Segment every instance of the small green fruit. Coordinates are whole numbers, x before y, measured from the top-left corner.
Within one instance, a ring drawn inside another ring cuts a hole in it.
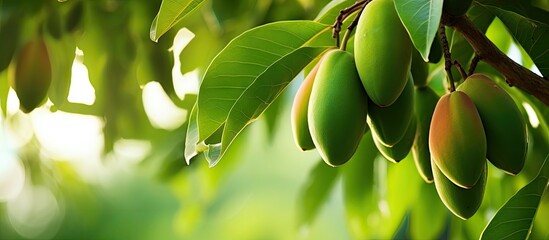
[[[464,220],[465,220],[473,216],[479,208],[482,202],[487,180],[488,171],[486,161],[482,168],[481,176],[476,184],[469,189],[462,188],[456,185],[446,177],[438,168],[435,163],[432,163],[432,170],[436,189],[440,198],[446,207],[455,215]]]
[[[389,106],[393,104],[401,94],[406,84],[411,63],[412,47],[411,41],[397,14],[393,0],[376,0],[369,3],[365,8],[359,20],[356,30],[354,42],[354,50],[356,61],[356,65],[360,78],[367,93],[372,102],[379,106]]]
[[[410,75],[406,86],[401,95],[391,106],[385,107],[380,107],[372,102],[370,102],[368,109],[369,109],[368,116],[368,124],[379,142],[388,147],[393,146],[402,139],[405,134],[412,117],[413,113],[414,90],[412,77]]]
[[[320,64],[311,92],[308,109],[308,117],[309,130],[314,143],[324,161],[331,166],[338,166],[343,164],[349,160],[355,152],[365,131],[368,108],[368,97],[361,84],[360,79],[356,70],[352,54],[342,50],[337,49],[327,52]]]
[[[408,155],[412,147],[415,138],[417,126],[417,122],[415,117],[413,117],[409,124],[406,132],[403,138],[397,143],[391,147],[384,146],[383,144],[378,141],[376,137],[374,137],[374,141],[377,148],[382,155],[388,160],[395,163],[398,163]]]
[[[11,84],[19,99],[20,103],[20,109],[27,114],[40,105],[46,98],[52,79],[52,70],[48,52],[45,44],[43,40],[39,39],[27,43],[21,50],[17,58],[15,73],[13,78]]]
[[[432,118],[429,133],[429,145],[431,157],[445,176],[455,184],[463,188],[470,188],[474,186],[481,176],[486,163],[486,138],[483,126],[477,110],[471,99],[464,93],[460,91],[455,91],[445,95],[437,102]]]
[[[518,174],[522,169],[525,163],[527,148],[527,128],[519,110],[512,98],[501,88],[490,79],[484,75],[478,74],[473,74],[467,78],[465,82],[458,87],[458,90],[465,92],[471,99],[474,103],[478,111],[483,124],[487,140],[487,158],[495,166],[512,175]]]
[[[301,85],[295,96],[292,107],[291,116],[291,124],[294,138],[295,142],[299,149],[303,151],[314,149],[315,147],[309,131],[309,127],[307,118],[309,101],[314,81],[320,65],[320,62],[315,65],[315,66],[308,74]]]
[[[414,143],[412,147],[412,152],[416,166],[420,175],[425,181],[429,183],[433,181],[433,177],[431,167],[431,159],[429,149],[429,130],[433,113],[439,98],[439,96],[429,87],[415,88],[415,97],[414,101],[415,107],[415,111],[418,123],[418,128],[416,134]]]

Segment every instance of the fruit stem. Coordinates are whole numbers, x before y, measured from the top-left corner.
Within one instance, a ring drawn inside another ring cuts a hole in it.
[[[350,24],[347,28],[343,38],[342,41],[340,49],[342,50],[346,50],[347,43],[350,37],[352,32],[358,23],[360,17],[365,7],[370,1],[365,1],[365,2],[360,9],[358,13]]]
[[[458,71],[463,79],[464,80],[469,76],[466,72],[462,66],[459,62],[460,61],[454,60],[453,63],[456,67]]]
[[[475,53],[475,55],[470,65],[468,74],[469,76],[473,74],[474,74],[475,71],[478,63],[480,61],[480,57],[479,55]]]
[[[340,41],[339,34],[344,21],[345,20],[351,15],[355,12],[364,8],[368,3],[372,1],[373,0],[361,0],[346,8],[341,10],[338,15],[335,22],[332,26],[333,30],[332,37],[336,39],[336,46],[339,47],[340,45]]]
[[[449,48],[449,46],[446,35],[445,29],[445,25],[441,24],[439,28],[439,33],[440,39],[444,54],[445,62],[445,70],[447,74],[447,78],[449,85],[449,91],[451,92],[455,91],[455,86],[453,77],[451,71],[452,64],[451,55]]]

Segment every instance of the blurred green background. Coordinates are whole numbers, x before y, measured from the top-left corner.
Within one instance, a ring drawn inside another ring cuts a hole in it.
[[[476,239],[486,224],[501,205],[534,177],[548,151],[546,135],[530,125],[530,150],[525,171],[515,178],[505,175],[491,167],[487,190],[481,210],[469,221],[458,220],[442,205],[432,185],[421,181],[410,156],[397,166],[378,156],[372,166],[372,184],[363,188],[371,190],[371,202],[363,209],[346,209],[338,170],[323,165],[317,152],[300,152],[294,145],[290,125],[290,107],[293,96],[303,76],[298,77],[258,121],[247,128],[238,138],[222,161],[211,169],[200,155],[187,167],[183,158],[187,119],[196,98],[200,78],[211,60],[232,38],[252,27],[274,21],[292,19],[313,19],[330,0],[209,0],[154,44],[149,38],[150,26],[161,4],[161,0],[47,0],[0,0],[0,140],[0,239],[349,239],[406,237],[424,239]],[[10,85],[18,50],[26,42],[38,38],[46,42],[52,63],[53,79],[46,103],[28,115],[19,111],[18,99]],[[533,239],[549,237],[549,198],[546,193],[535,222]],[[433,78],[441,79],[441,64],[431,66]],[[503,33],[501,42],[509,42],[510,36]],[[432,81],[438,90],[444,89],[439,81]],[[544,121],[549,118],[538,111],[538,117]]]

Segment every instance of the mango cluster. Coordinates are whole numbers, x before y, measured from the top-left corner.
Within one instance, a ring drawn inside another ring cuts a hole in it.
[[[301,150],[308,150],[316,148],[326,163],[331,166],[339,166],[348,161],[354,154],[364,133],[370,128],[378,148],[396,163],[407,155],[415,138],[416,122],[413,116],[413,81],[410,72],[412,45],[407,33],[400,22],[392,0],[377,0],[370,3],[364,11],[363,15],[358,24],[355,36],[353,53],[340,49],[328,51],[307,76],[295,97],[292,112],[292,126],[296,143]],[[384,41],[392,36],[400,41]],[[398,114],[400,118],[394,118]]]
[[[428,183],[433,182],[441,199],[449,210],[462,219],[470,218],[478,209],[482,201],[487,178],[487,159],[495,166],[512,175],[519,173],[524,165],[527,146],[526,126],[516,105],[509,95],[485,75],[475,74],[467,78],[456,90],[441,97],[428,86],[428,64],[414,48],[408,34],[399,19],[392,0],[374,0],[367,5],[359,19],[351,50],[333,49],[325,53],[308,74],[297,92],[293,103],[291,119],[295,142],[302,151],[316,149],[327,164],[334,167],[339,166],[349,161],[359,147],[364,147],[360,140],[369,142],[368,150],[375,149],[389,161],[397,163],[405,158],[411,152],[420,176]],[[433,44],[434,48],[427,62],[438,62],[441,57],[440,45]],[[370,140],[363,140],[367,135]]]
[[[484,75],[478,74],[472,74],[455,91],[444,95],[438,102],[432,117],[429,135],[429,146],[432,159],[432,166],[436,188],[442,201],[454,214],[463,219],[469,218],[477,211],[481,204],[486,183],[487,167],[486,158],[496,167],[511,175],[518,174],[524,166],[527,148],[527,135],[526,126],[518,108],[510,96],[490,79]]]

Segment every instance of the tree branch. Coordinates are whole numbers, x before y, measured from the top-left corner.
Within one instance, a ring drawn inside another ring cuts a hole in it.
[[[444,14],[443,17],[443,24],[452,27],[460,33],[469,43],[473,48],[480,59],[493,67],[505,76],[507,83],[511,86],[515,86],[534,96],[540,100],[545,104],[549,106],[549,80],[543,78],[515,62],[508,57],[495,46],[466,16],[458,17],[454,17]]]

